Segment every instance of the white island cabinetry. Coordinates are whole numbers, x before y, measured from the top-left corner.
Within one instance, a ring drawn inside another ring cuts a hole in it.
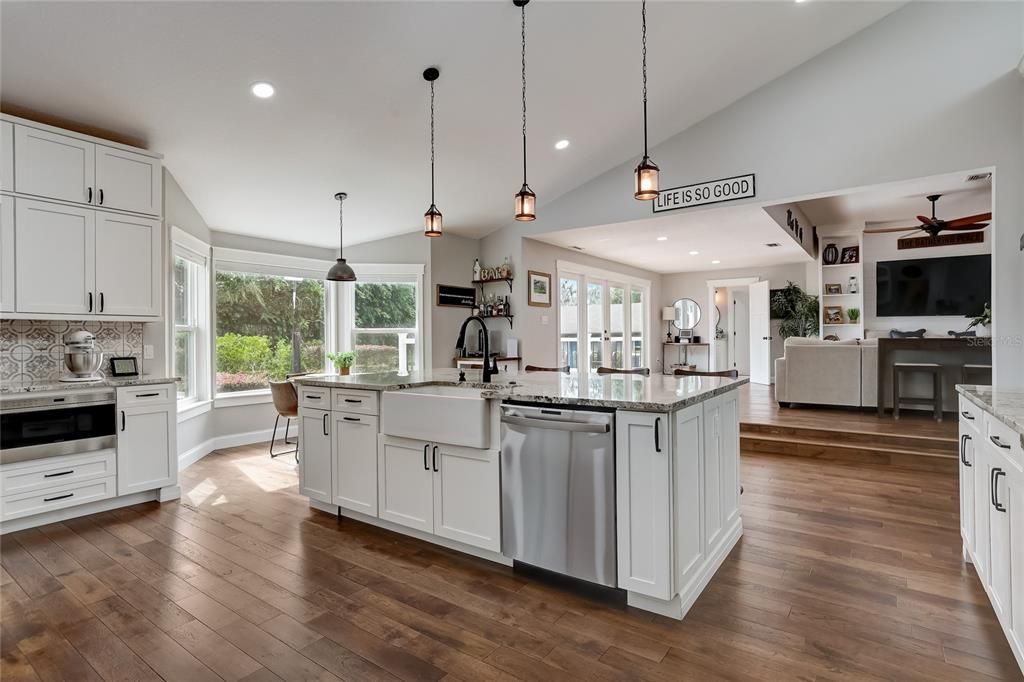
[[[178,465],[176,442],[176,392],[173,384],[117,388],[117,406],[120,413],[117,437],[117,494],[121,495],[177,485]]]

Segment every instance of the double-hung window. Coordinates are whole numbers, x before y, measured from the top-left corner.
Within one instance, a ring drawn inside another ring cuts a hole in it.
[[[208,285],[208,246],[177,228],[172,228],[172,270],[173,274],[172,293],[173,334],[172,341],[172,375],[180,378],[178,385],[178,400],[182,407],[208,399]]]

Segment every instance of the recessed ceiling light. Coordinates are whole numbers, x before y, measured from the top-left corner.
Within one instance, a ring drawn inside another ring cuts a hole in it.
[[[667,241],[669,237],[665,236],[660,236],[655,239],[658,241]]]
[[[558,141],[554,145],[556,150],[563,150],[570,146],[570,141],[566,139],[562,139]]]
[[[273,96],[275,92],[274,86],[268,82],[257,82],[252,84],[251,89],[252,94],[257,97],[263,99],[269,98]]]
[[[689,255],[693,256],[698,255],[699,255],[699,251],[693,250],[694,251],[689,251]]]
[[[714,264],[719,264],[722,262],[719,260],[712,260],[711,263]]]

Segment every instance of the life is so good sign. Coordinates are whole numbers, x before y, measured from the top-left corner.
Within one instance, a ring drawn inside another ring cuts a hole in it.
[[[751,198],[755,196],[755,174],[747,174],[739,176],[661,190],[656,198],[652,203],[652,208],[655,213],[746,198]]]

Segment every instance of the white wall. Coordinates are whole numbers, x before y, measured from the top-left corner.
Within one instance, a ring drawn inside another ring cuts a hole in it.
[[[993,241],[996,382],[1001,385],[1024,387],[1024,310],[1018,293],[1024,289],[1024,256],[1019,248],[1024,212],[1024,83],[1016,69],[1024,49],[1024,3],[977,2],[910,3],[875,24],[656,147],[650,153],[662,168],[662,186],[675,186],[751,171],[757,174],[758,203],[775,203],[877,184],[969,169],[995,167]],[[510,225],[484,239],[484,251],[512,242],[514,238],[576,227],[649,219],[650,206],[632,199],[632,169],[637,159],[631,159],[538,210],[537,221]],[[984,36],[983,40],[962,40],[964,36]]]
[[[429,308],[432,326],[433,366],[439,368],[454,366],[454,349],[461,323],[473,312],[470,308],[436,306],[436,289],[438,284],[461,286],[471,286],[474,260],[480,257],[480,240],[447,234],[439,239],[430,239],[430,258],[431,280],[428,288]],[[509,291],[504,285],[495,284],[488,287],[486,292],[505,295]],[[488,265],[499,265],[503,260],[488,261]],[[493,326],[505,324],[500,320],[492,320]],[[504,349],[494,349],[502,353]]]

